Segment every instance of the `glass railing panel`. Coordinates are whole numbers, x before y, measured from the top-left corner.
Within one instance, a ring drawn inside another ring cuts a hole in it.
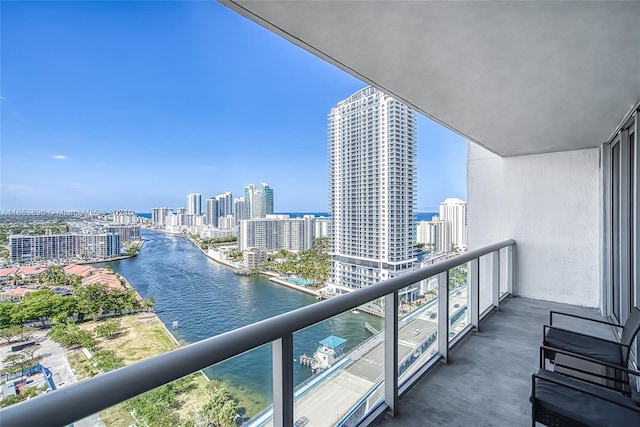
[[[468,276],[468,265],[465,263],[449,270],[449,282],[448,286],[449,292],[449,339],[450,341],[458,335],[469,323],[469,315],[470,297]]]
[[[397,383],[401,384],[433,357],[437,352],[438,298],[438,284],[437,277],[432,277],[402,289],[399,292],[398,356],[398,371],[399,379]]]
[[[479,314],[484,313],[487,309],[491,307],[493,302],[492,297],[492,283],[491,266],[492,259],[491,254],[488,254],[479,258]]]
[[[360,307],[333,317],[294,334],[294,422],[316,426],[353,425],[365,415],[377,401],[384,397],[384,320],[379,313],[383,311],[383,301],[376,301],[372,305]]]
[[[508,272],[507,263],[508,259],[507,255],[509,248],[507,247],[500,250],[500,297],[501,297],[508,293]]]

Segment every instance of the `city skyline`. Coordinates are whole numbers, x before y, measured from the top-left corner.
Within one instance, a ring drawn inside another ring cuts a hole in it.
[[[203,198],[229,191],[240,195],[247,182],[267,182],[279,191],[277,211],[327,212],[328,161],[326,147],[326,112],[339,101],[367,85],[216,3],[180,2],[3,2],[0,19],[3,28],[1,113],[2,133],[0,209],[129,209],[148,213],[153,206],[185,206],[184,194],[199,193]],[[466,197],[466,141],[425,117],[418,116],[418,211],[434,211],[445,197]]]

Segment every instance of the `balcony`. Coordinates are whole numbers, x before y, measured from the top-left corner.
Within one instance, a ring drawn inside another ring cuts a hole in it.
[[[494,244],[362,289],[222,334],[156,357],[64,387],[59,390],[4,409],[0,414],[3,427],[26,425],[65,425],[93,414],[159,386],[266,344],[271,344],[273,363],[273,405],[249,421],[249,425],[292,425],[295,418],[305,415],[313,425],[351,425],[356,422],[371,423],[388,411],[392,413],[399,407],[398,398],[438,362],[448,360],[449,349],[480,325],[480,320],[496,309],[513,290],[515,242],[511,240]],[[294,388],[293,379],[293,344],[296,332],[355,308],[382,312],[382,306],[387,307],[384,311],[384,329],[337,361],[329,369]],[[428,295],[436,297],[424,300],[415,306],[413,297]],[[336,412],[336,418],[327,419],[327,411]],[[426,287],[434,284],[438,286],[427,292]]]

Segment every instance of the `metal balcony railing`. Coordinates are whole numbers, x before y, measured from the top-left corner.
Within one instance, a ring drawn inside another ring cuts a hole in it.
[[[67,425],[155,388],[268,343],[272,343],[273,361],[273,405],[272,426],[292,426],[294,421],[293,336],[295,332],[384,297],[385,314],[383,338],[384,354],[384,370],[380,403],[363,415],[364,424],[387,411],[395,413],[400,395],[419,379],[436,360],[447,361],[449,349],[465,334],[479,327],[480,319],[493,309],[499,309],[501,299],[513,293],[515,240],[508,240],[484,247],[353,292],[267,319],[98,376],[66,386],[58,390],[3,409],[0,413],[1,427],[13,427],[29,425]],[[417,369],[399,385],[398,334],[398,290],[432,277],[438,278],[438,318],[448,321],[438,321],[437,332],[434,337],[438,344],[436,355]],[[464,264],[468,266],[469,324],[454,339],[450,340],[449,285],[449,270]],[[486,256],[483,268],[488,267],[487,282],[480,286],[480,258]],[[481,314],[480,292],[488,292],[490,303]]]

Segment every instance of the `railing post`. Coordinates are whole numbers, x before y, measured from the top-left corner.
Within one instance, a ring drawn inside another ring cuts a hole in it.
[[[439,274],[438,275],[438,323],[437,327],[438,339],[438,351],[442,357],[443,362],[448,362],[449,336],[449,274],[448,270]]]
[[[507,291],[512,297],[514,294],[514,273],[515,267],[514,246],[510,244],[506,249],[506,256],[505,265],[507,270],[506,273],[507,287]]]
[[[500,310],[500,251],[498,250],[491,253],[491,277],[492,303],[496,310]]]
[[[293,405],[293,334],[288,334],[272,342],[273,382],[273,413],[272,424],[275,426],[293,426],[293,414],[294,410]]]
[[[392,416],[396,415],[398,398],[398,291],[385,295],[384,303],[385,309],[384,332],[384,379],[385,403],[389,408],[388,413]]]
[[[469,285],[468,292],[470,292],[470,314],[471,324],[477,332],[479,329],[480,308],[479,301],[480,301],[479,294],[479,259],[477,258],[469,262],[469,269],[468,267],[469,275],[468,277],[469,281]]]

